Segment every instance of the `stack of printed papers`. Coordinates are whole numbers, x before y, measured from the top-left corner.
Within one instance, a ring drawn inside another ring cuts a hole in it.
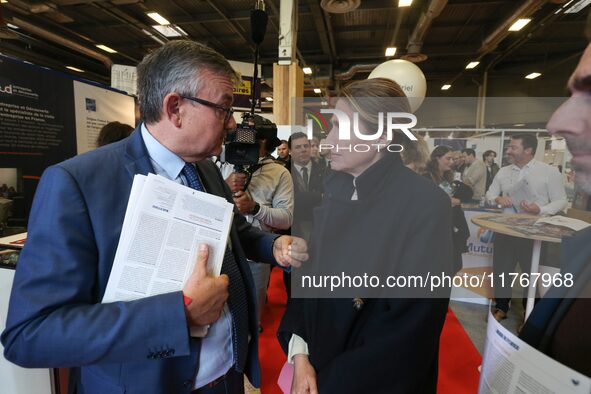
[[[102,303],[129,301],[145,297],[182,290],[195,265],[198,247],[202,242],[209,246],[209,257],[208,266],[210,274],[218,276],[220,272],[231,226],[234,206],[223,198],[195,190],[158,175],[151,174],[135,176],[113,265]],[[192,329],[192,335],[201,336],[206,333],[206,329],[201,331],[201,335]]]
[[[581,220],[563,216],[555,215],[557,216],[544,217],[536,221],[536,224],[547,223],[545,224],[550,224],[558,226],[566,227],[576,231],[579,231],[590,226],[590,224],[586,222]]]

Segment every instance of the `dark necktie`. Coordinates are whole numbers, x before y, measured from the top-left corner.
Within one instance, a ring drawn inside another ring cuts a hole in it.
[[[306,187],[306,189],[308,189],[308,185],[309,181],[308,171],[307,167],[302,167],[302,176],[304,183]]]
[[[232,336],[234,360],[236,361],[235,367],[238,372],[243,372],[246,362],[246,358],[248,350],[248,315],[247,294],[243,279],[232,251],[229,247],[226,247],[221,273],[227,275],[229,279],[229,292],[228,303],[232,317]],[[190,163],[186,163],[181,173],[186,177],[189,187],[199,191],[205,191],[199,179],[194,166]]]

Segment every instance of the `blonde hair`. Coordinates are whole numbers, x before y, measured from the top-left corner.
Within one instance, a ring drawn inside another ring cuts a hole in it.
[[[372,79],[362,80],[353,82],[343,88],[340,93],[340,97],[345,97],[365,121],[370,124],[378,124],[379,120],[378,116],[380,112],[384,113],[389,112],[411,112],[410,105],[406,96],[402,89],[395,81],[385,78],[374,78]],[[399,100],[382,100],[385,98],[399,98]]]
[[[422,136],[417,136],[418,140],[416,142],[406,138],[401,139],[400,144],[405,148],[401,153],[402,160],[405,166],[412,167],[414,171],[420,173],[424,171],[430,158],[429,148],[427,143]]]

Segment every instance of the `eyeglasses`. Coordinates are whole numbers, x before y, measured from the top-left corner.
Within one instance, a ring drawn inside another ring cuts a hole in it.
[[[233,114],[234,110],[232,107],[225,107],[221,105],[202,99],[194,97],[181,95],[181,97],[215,109],[218,116],[220,119],[225,111],[224,120],[224,125],[226,125],[230,118]]]

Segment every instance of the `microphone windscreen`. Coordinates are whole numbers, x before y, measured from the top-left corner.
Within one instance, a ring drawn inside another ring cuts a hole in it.
[[[251,10],[250,20],[251,24],[251,37],[255,44],[259,44],[263,41],[265,36],[268,18],[267,13],[264,11],[259,9]]]

